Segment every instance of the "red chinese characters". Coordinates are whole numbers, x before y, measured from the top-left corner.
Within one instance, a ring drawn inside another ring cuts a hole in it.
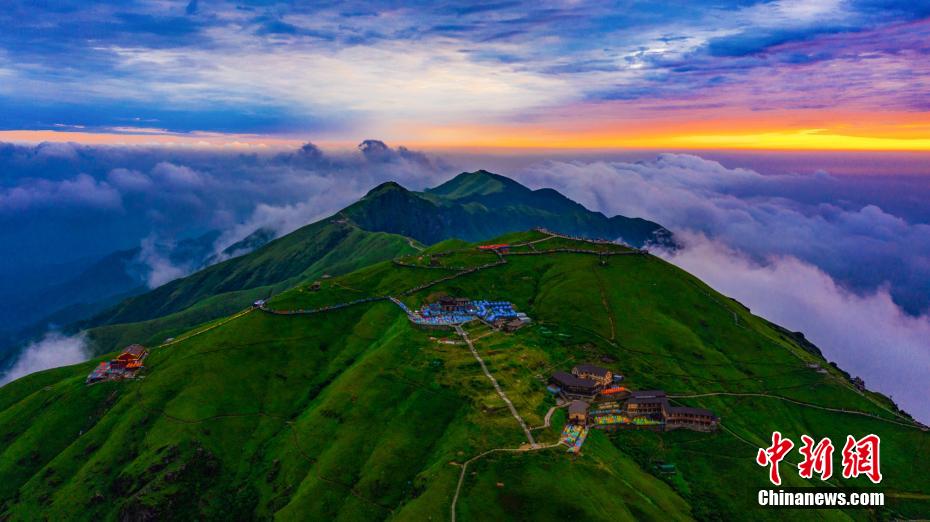
[[[812,478],[814,471],[820,475],[821,480],[827,480],[833,475],[833,465],[832,458],[834,451],[834,447],[830,438],[823,438],[814,447],[814,439],[806,435],[802,435],[801,438],[803,445],[799,450],[805,459],[798,466],[800,477],[809,479]]]
[[[842,450],[842,476],[846,479],[855,478],[864,475],[877,485],[882,479],[880,468],[880,437],[874,434],[870,434],[858,439],[849,434]],[[801,478],[812,479],[815,473],[819,475],[821,480],[829,480],[833,475],[833,456],[835,448],[830,438],[825,437],[815,444],[815,439],[807,435],[801,435],[802,446],[798,449],[803,458],[797,466]],[[794,446],[794,442],[776,431],[772,433],[772,444],[768,447],[759,449],[756,458],[756,464],[769,467],[770,482],[775,485],[781,485],[781,477],[779,471],[779,463],[784,459]]]
[[[780,432],[776,431],[772,435],[772,445],[767,448],[760,448],[756,458],[756,463],[762,466],[770,466],[770,481],[775,485],[781,485],[781,478],[779,472],[779,463],[795,445],[790,439],[783,438]]]
[[[869,434],[857,440],[849,434],[842,451],[842,476],[847,479],[865,475],[874,483],[879,483],[882,479],[880,468],[880,437],[874,434]]]

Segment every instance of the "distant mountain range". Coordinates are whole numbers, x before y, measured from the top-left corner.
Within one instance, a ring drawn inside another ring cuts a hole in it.
[[[410,191],[393,182],[384,183],[368,192],[362,199],[330,217],[264,244],[271,235],[260,230],[239,243],[228,248],[227,252],[248,250],[248,246],[264,245],[250,253],[220,262],[187,277],[170,282],[149,292],[129,298],[91,318],[74,325],[72,329],[90,329],[99,351],[108,351],[143,329],[149,335],[168,335],[198,322],[227,314],[253,300],[285,289],[302,280],[327,274],[340,274],[412,251],[411,238],[427,245],[453,238],[472,241],[490,238],[504,233],[539,227],[582,237],[619,239],[638,247],[653,243],[674,246],[672,234],[660,225],[643,219],[618,216],[610,217],[589,210],[551,189],[532,190],[508,178],[482,170],[461,174],[435,188],[420,192]],[[99,328],[123,323],[138,323],[134,328]]]

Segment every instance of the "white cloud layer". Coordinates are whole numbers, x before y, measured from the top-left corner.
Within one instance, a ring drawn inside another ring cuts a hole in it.
[[[689,155],[664,154],[649,162],[546,162],[530,166],[515,176],[532,187],[553,187],[588,207],[607,213],[650,218],[673,230],[687,245],[670,259],[726,294],[737,298],[758,314],[792,330],[801,331],[841,367],[864,378],[869,387],[891,395],[906,410],[925,421],[930,421],[930,386],[930,317],[926,304],[930,267],[930,225],[910,223],[873,205],[849,208],[834,202],[829,187],[838,181],[828,176],[763,175],[748,169],[729,169],[716,162]],[[802,193],[820,193],[824,200],[804,204],[790,196]],[[909,306],[911,313],[905,313],[902,303]]]
[[[156,288],[166,283],[189,274],[193,267],[177,265],[169,258],[169,253],[173,245],[159,242],[155,236],[151,235],[141,241],[139,254],[136,260],[143,265],[147,271],[145,275],[147,286],[151,288]]]
[[[684,249],[667,256],[668,260],[701,278],[715,289],[744,303],[756,314],[793,330],[800,331],[823,351],[825,357],[853,375],[861,376],[869,387],[890,396],[905,410],[924,422],[930,422],[930,348],[926,342],[930,337],[930,316],[915,317],[903,313],[884,287],[864,295],[857,295],[841,287],[825,272],[794,257],[774,256],[759,262],[719,241],[708,240],[703,234],[680,234],[686,245]]]
[[[86,340],[82,332],[73,336],[66,336],[56,332],[49,332],[42,339],[29,344],[19,356],[11,368],[0,377],[0,385],[38,371],[82,362],[88,358],[88,352],[86,348]]]
[[[588,207],[607,213],[641,217],[653,220],[674,231],[685,230],[699,231],[759,259],[772,254],[794,256],[818,267],[857,291],[871,291],[887,283],[895,300],[913,313],[928,309],[930,269],[930,225],[910,223],[873,205],[857,207],[843,206],[831,196],[831,185],[840,182],[823,173],[813,176],[787,175],[763,175],[748,169],[729,169],[717,162],[686,154],[661,154],[653,161],[629,162],[543,162],[518,173],[517,178],[533,187],[550,186]],[[804,193],[817,193],[820,200],[802,204],[795,198]]]

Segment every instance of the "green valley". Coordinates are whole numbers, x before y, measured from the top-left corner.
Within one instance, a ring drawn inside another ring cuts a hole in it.
[[[782,519],[800,512],[758,509],[755,492],[768,486],[767,471],[753,462],[758,448],[767,446],[773,430],[797,440],[801,433],[841,441],[847,435],[880,434],[887,506],[878,510],[822,510],[804,513],[825,519],[924,518],[930,514],[930,476],[912,456],[930,451],[930,436],[880,394],[857,391],[843,372],[830,366],[817,351],[661,259],[616,245],[596,244],[534,231],[508,234],[483,243],[512,244],[502,255],[462,241],[445,241],[426,248],[388,238],[398,248],[383,262],[361,262],[328,279],[312,272],[259,307],[245,307],[229,317],[199,324],[160,346],[156,341],[137,379],[84,385],[84,378],[99,360],[30,375],[0,388],[0,476],[0,517],[11,519],[182,519],[387,520],[742,519]],[[567,413],[545,388],[550,372],[584,362],[597,362],[625,375],[625,385],[638,389],[664,389],[675,404],[711,408],[721,419],[714,433],[593,430],[578,457],[556,444]],[[533,322],[509,334],[472,321],[462,330],[501,389],[498,393],[469,349],[452,330],[421,330],[390,300],[377,299],[330,310],[341,303],[389,296],[412,308],[448,295],[511,302]],[[788,463],[799,460],[795,451],[781,466],[786,486],[872,486],[866,479],[802,480]],[[533,447],[500,394],[505,394],[538,443]],[[660,463],[674,463],[675,473],[659,472]],[[285,316],[271,311],[304,311]]]

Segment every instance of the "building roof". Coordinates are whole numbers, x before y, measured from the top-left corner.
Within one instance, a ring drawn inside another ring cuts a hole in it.
[[[567,372],[558,371],[553,373],[552,380],[556,381],[560,386],[587,389],[593,391],[597,388],[597,384],[594,380],[580,378]]]
[[[569,414],[585,414],[589,408],[588,403],[580,400],[573,400],[569,405]]]
[[[146,351],[145,347],[139,344],[133,344],[126,347],[120,355],[127,354],[137,358],[141,357]]]
[[[683,407],[668,407],[668,414],[684,414],[700,416],[704,416],[716,418],[714,412],[710,410],[701,408]]]
[[[609,371],[608,369],[598,366],[590,364],[580,364],[575,366],[573,370],[580,373],[587,373],[595,375],[601,377],[605,377]]]
[[[666,398],[666,393],[662,390],[633,390],[630,392],[632,398]]]
[[[666,403],[667,399],[664,397],[632,397],[627,400],[627,404],[647,404]]]

